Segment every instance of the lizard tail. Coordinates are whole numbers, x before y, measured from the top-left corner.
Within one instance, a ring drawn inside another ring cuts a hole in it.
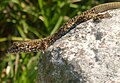
[[[119,8],[120,8],[120,2],[112,2],[108,3],[105,3],[94,7],[89,10],[92,11],[93,9],[94,13],[99,13],[104,12],[108,10]]]

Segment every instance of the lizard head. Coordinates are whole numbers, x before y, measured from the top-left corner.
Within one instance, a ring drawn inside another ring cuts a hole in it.
[[[27,51],[28,46],[26,42],[14,42],[12,46],[9,48],[8,49],[8,53],[16,53],[23,52]]]
[[[35,52],[40,50],[44,50],[48,47],[47,42],[40,40],[31,40],[29,41],[30,40],[26,41],[14,42],[12,46],[8,49],[8,53],[14,53],[27,52],[25,53],[31,52]]]

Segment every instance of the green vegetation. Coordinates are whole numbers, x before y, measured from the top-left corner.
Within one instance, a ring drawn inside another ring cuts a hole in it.
[[[14,41],[18,41],[32,39],[44,38],[45,37],[51,35],[60,28],[60,26],[71,18],[78,14],[82,13],[81,12],[86,10],[92,7],[93,5],[98,4],[98,2],[94,0],[0,0],[0,83],[35,83],[37,75],[37,67],[40,55],[40,52],[34,53],[27,53],[13,54],[9,54],[6,52],[7,48],[9,48]],[[73,1],[77,1],[78,2],[73,2]]]

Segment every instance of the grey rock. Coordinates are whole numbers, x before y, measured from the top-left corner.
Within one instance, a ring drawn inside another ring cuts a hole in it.
[[[101,19],[100,22],[94,22],[92,19],[86,22],[80,24],[75,28],[69,32],[64,36],[58,40],[43,53],[45,54],[42,54],[39,61],[38,70],[38,83],[120,83],[120,9],[116,9],[114,10],[110,10],[105,12],[109,12],[112,17],[110,18]]]

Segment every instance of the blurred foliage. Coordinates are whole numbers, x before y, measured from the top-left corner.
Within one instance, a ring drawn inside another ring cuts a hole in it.
[[[78,14],[79,14],[84,11],[91,8],[93,6],[100,3],[98,2],[100,1],[92,0],[0,0],[0,83],[35,83],[37,75],[37,67],[40,55],[40,52],[34,53],[28,53],[12,54],[8,54],[6,51],[8,47],[10,47],[13,42],[16,41],[26,40],[33,39],[43,38],[50,35],[54,34],[60,27],[60,26],[71,18]]]

